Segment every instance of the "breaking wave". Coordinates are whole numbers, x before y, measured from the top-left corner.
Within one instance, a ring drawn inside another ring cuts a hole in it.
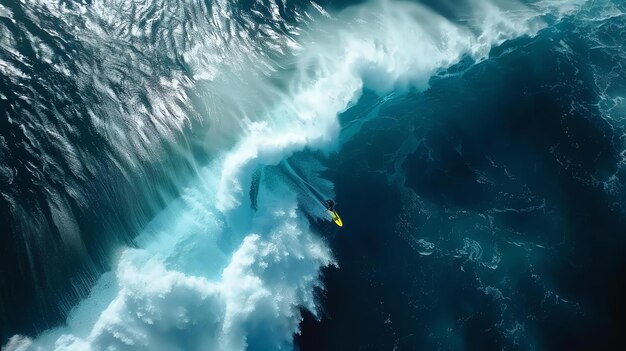
[[[42,132],[59,142],[45,146],[41,164],[48,165],[50,186],[46,198],[54,225],[72,254],[88,255],[76,217],[82,208],[94,206],[90,188],[106,195],[98,185],[84,185],[111,173],[106,164],[130,184],[138,182],[147,187],[131,194],[136,202],[153,194],[165,205],[127,248],[118,249],[113,261],[114,270],[99,277],[88,296],[72,309],[65,324],[34,337],[12,336],[6,350],[195,350],[290,349],[301,322],[300,307],[319,314],[314,292],[321,288],[320,268],[337,264],[325,240],[312,231],[309,220],[326,219],[320,200],[333,197],[332,185],[321,176],[324,166],[299,152],[312,151],[324,156],[335,151],[365,119],[354,121],[344,135],[338,115],[358,102],[365,87],[380,95],[412,89],[425,90],[432,75],[457,74],[447,69],[465,59],[475,63],[487,58],[492,47],[512,38],[535,34],[550,21],[573,9],[545,3],[526,4],[473,1],[465,4],[470,15],[462,19],[444,16],[424,5],[380,0],[333,11],[316,4],[290,9],[272,1],[244,9],[228,2],[149,2],[101,0],[75,6],[39,1],[30,6],[32,21],[40,11],[63,22],[63,28],[82,28],[73,38],[81,48],[74,52],[64,40],[56,40],[57,46],[39,45],[37,57],[55,70],[81,97],[93,93],[98,102],[68,113],[24,95],[25,109],[38,103],[58,117],[75,116],[80,123],[24,126],[24,133],[35,146]],[[72,144],[72,130],[87,120],[96,140],[105,139],[107,147],[82,149]],[[34,84],[17,64],[3,59],[0,66],[9,84]],[[15,194],[4,194],[15,218],[27,218]],[[54,183],[68,172],[74,175],[66,188]],[[150,181],[162,178],[158,183],[176,189],[165,195]],[[105,202],[113,204],[125,195],[119,188]],[[2,6],[0,13],[5,19],[15,16],[10,8]],[[16,177],[10,167],[2,174],[7,180]],[[53,81],[41,90],[63,88]],[[131,219],[147,215],[134,208]],[[75,61],[58,59],[62,56],[78,55]],[[33,110],[34,117],[48,112]],[[29,148],[15,151],[37,153]],[[2,137],[0,147],[8,148]]]

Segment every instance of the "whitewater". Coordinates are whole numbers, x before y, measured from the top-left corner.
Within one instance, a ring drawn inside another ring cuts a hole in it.
[[[174,153],[190,164],[187,176],[178,178],[175,161],[170,174],[164,175],[180,196],[162,196],[163,208],[130,244],[112,254],[112,269],[90,284],[88,296],[70,310],[65,323],[36,335],[14,335],[3,348],[11,351],[42,350],[256,350],[292,349],[304,308],[319,318],[321,309],[315,292],[324,289],[320,276],[322,267],[340,266],[326,241],[312,229],[311,221],[330,221],[320,200],[335,197],[332,183],[324,179],[324,157],[338,151],[369,117],[365,116],[348,125],[342,125],[339,115],[357,103],[365,88],[381,96],[427,90],[432,76],[460,74],[447,69],[466,59],[474,64],[489,58],[490,49],[511,39],[535,35],[542,29],[576,10],[578,3],[545,1],[528,3],[489,1],[467,1],[463,13],[446,17],[422,4],[396,1],[373,1],[333,11],[313,2],[294,11],[295,22],[284,21],[285,6],[271,1],[263,4],[266,12],[239,13],[232,2],[99,0],[70,7],[61,2],[38,0],[31,4],[77,30],[74,38],[101,55],[93,66],[78,61],[82,74],[75,84],[83,93],[95,86],[102,103],[101,111],[86,108],[85,114],[115,148],[110,159],[129,180],[135,172],[148,179],[147,165],[158,165]],[[79,190],[50,195],[54,224],[69,229],[61,241],[79,255],[86,255],[80,232],[65,196],[88,199],[88,195]],[[64,153],[52,155],[51,169],[63,159],[80,179],[96,173],[97,166],[78,161],[85,153],[77,149],[52,127],[45,129],[59,141]],[[42,44],[40,56],[65,75],[71,75],[52,49]],[[8,61],[0,61],[0,72],[17,80],[28,79],[19,67]],[[179,62],[184,69],[158,74],[156,62]],[[122,99],[111,87],[146,92],[131,99]],[[191,150],[197,145],[206,146],[206,157],[197,158]],[[10,19],[15,16],[10,7],[0,6],[0,16]],[[133,64],[130,72],[120,64],[127,60]],[[315,159],[301,152],[315,153]]]

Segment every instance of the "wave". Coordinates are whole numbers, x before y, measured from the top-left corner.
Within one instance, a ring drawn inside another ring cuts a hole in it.
[[[291,349],[292,335],[298,332],[301,306],[318,316],[319,308],[314,297],[314,289],[323,289],[320,277],[322,266],[337,265],[326,242],[311,230],[308,218],[324,218],[319,196],[332,195],[332,186],[318,176],[323,167],[296,152],[307,150],[327,155],[337,150],[344,141],[338,115],[357,103],[365,87],[381,95],[414,89],[426,90],[431,76],[443,72],[467,56],[474,62],[486,59],[492,46],[516,37],[535,34],[546,25],[545,16],[552,8],[514,3],[470,2],[471,16],[462,22],[452,21],[420,4],[382,1],[359,5],[334,13],[318,8],[305,25],[273,38],[260,35],[246,45],[234,45],[249,38],[217,18],[228,17],[232,8],[219,1],[220,10],[199,12],[188,25],[204,28],[205,40],[186,40],[185,24],[162,48],[170,60],[182,60],[189,73],[179,80],[161,78],[159,87],[169,99],[153,100],[151,111],[142,111],[160,136],[168,136],[168,128],[157,122],[183,124],[189,122],[190,90],[210,92],[203,96],[222,119],[214,120],[221,128],[211,129],[213,156],[207,166],[198,167],[195,179],[181,189],[181,196],[158,214],[135,240],[134,248],[120,250],[115,271],[103,275],[85,300],[72,310],[65,325],[48,331],[33,339],[17,335],[4,347],[8,350],[97,350],[101,349],[164,350],[241,350],[253,345],[255,349]],[[157,7],[137,8],[137,2],[117,1],[118,6],[93,5],[109,28],[116,29],[118,37],[131,38],[138,36],[133,19],[121,20],[118,13],[138,14],[145,23],[158,14]],[[357,129],[367,118],[351,122],[350,131]],[[150,155],[147,138],[137,147]],[[141,131],[143,118],[132,118],[133,125]],[[123,102],[111,96],[111,109]],[[145,32],[138,37],[149,37],[160,34]],[[211,50],[214,43],[222,45],[219,50]],[[214,20],[202,27],[207,17]]]
[[[50,316],[66,314],[89,289],[101,272],[110,270],[113,260],[111,252],[120,246],[132,244],[132,240],[165,205],[177,197],[208,161],[234,144],[246,123],[243,119],[255,120],[257,110],[281,89],[257,86],[280,66],[271,58],[287,51],[296,30],[306,25],[306,12],[296,3],[287,7],[272,1],[258,2],[245,8],[232,1],[134,1],[98,0],[85,2],[46,1],[12,2],[0,5],[0,41],[0,103],[3,113],[0,132],[0,224],[9,231],[2,234],[9,243],[0,258],[0,270],[9,284],[0,286],[0,321],[11,328],[0,327],[2,340],[20,328],[37,329],[55,320]],[[33,306],[19,312],[13,305]]]

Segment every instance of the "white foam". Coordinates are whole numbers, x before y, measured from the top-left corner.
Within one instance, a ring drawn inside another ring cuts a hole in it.
[[[250,215],[253,221],[250,234],[233,233],[220,221],[197,220],[184,214],[197,212],[195,201],[179,202],[159,216],[152,225],[159,226],[159,233],[144,233],[142,249],[126,249],[121,255],[113,283],[110,276],[103,277],[92,295],[72,313],[68,326],[50,331],[34,340],[15,336],[6,347],[7,350],[176,350],[243,350],[250,343],[263,349],[289,348],[300,321],[299,305],[317,313],[313,292],[319,281],[319,269],[334,262],[325,242],[311,232],[304,216],[300,216],[294,194],[290,189],[275,182],[271,189],[264,185],[259,195],[260,211]],[[210,252],[222,254],[226,260],[213,256],[203,258],[202,265],[225,263],[224,267],[213,275],[204,271],[197,275],[192,274],[194,261]],[[220,240],[237,240],[234,252]],[[206,210],[211,210],[210,202],[204,201],[201,206]],[[181,258],[180,251],[187,253]]]
[[[470,55],[476,60],[484,60],[492,46],[522,35],[533,35],[545,25],[537,11],[517,3],[509,3],[506,8],[489,2],[477,2],[473,21],[468,22],[468,27],[460,27],[419,4],[381,1],[349,9],[333,18],[324,17],[318,24],[323,30],[310,34],[309,41],[300,45],[303,49],[297,54],[299,75],[295,78],[288,96],[273,109],[266,113],[262,121],[249,123],[246,136],[223,159],[221,181],[217,196],[219,210],[227,211],[240,205],[252,170],[260,164],[275,164],[294,152],[305,148],[323,150],[333,149],[340,129],[337,115],[357,101],[364,86],[383,94],[395,89],[412,87],[425,91],[433,74],[458,62],[463,55]]]

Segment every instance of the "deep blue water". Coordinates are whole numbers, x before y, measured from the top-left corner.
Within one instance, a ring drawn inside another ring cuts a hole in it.
[[[341,268],[325,270],[326,291],[322,295],[326,311],[321,321],[306,317],[298,340],[302,350],[381,349],[527,350],[618,349],[623,346],[625,277],[624,238],[626,231],[622,185],[611,183],[611,176],[623,177],[622,130],[610,121],[600,107],[590,63],[618,67],[623,60],[619,56],[595,58],[587,32],[572,33],[577,21],[567,20],[532,39],[514,40],[492,54],[496,57],[475,66],[460,76],[433,80],[431,89],[424,93],[411,93],[386,101],[375,118],[335,156],[331,157],[328,175],[337,188],[337,201],[347,227],[339,233],[328,233]],[[564,40],[571,44],[574,61],[555,51],[554,43]],[[611,36],[624,31],[614,18],[611,24],[603,23],[602,35]],[[349,110],[342,118],[352,118]],[[406,144],[414,143],[407,153]]]
[[[276,350],[560,350],[619,349],[624,348],[626,276],[626,122],[626,8],[621,1],[555,2],[398,3],[394,2],[318,3],[96,0],[72,3],[0,1],[0,228],[0,337],[7,350],[101,350]],[[332,225],[319,202],[334,197],[345,227]]]

